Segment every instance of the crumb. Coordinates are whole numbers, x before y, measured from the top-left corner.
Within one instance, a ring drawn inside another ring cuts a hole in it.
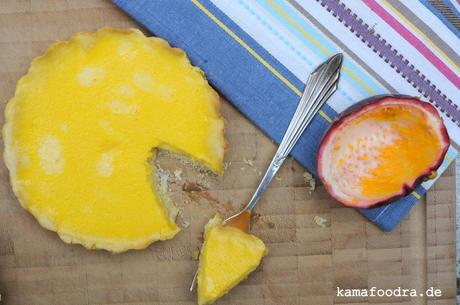
[[[209,173],[205,172],[200,172],[198,175],[199,179],[203,179],[202,180],[208,177],[209,175]]]
[[[201,183],[203,186],[209,189],[211,187],[209,182],[205,180],[202,180]]]
[[[244,158],[243,161],[246,165],[251,166],[251,167],[254,166],[254,160],[250,159],[248,159]]]
[[[207,179],[209,176],[209,172],[205,172],[201,171],[200,172],[198,175],[198,179],[200,184],[204,185],[206,188],[210,188],[210,184],[207,180]]]
[[[202,183],[205,187],[209,189],[211,187],[209,182],[205,180],[203,180]]]
[[[192,259],[194,260],[198,260],[199,258],[200,253],[200,249],[198,248],[194,250],[192,254]]]
[[[305,183],[306,184],[307,184],[309,188],[309,192],[310,194],[315,190],[316,186],[316,181],[312,174],[308,172],[304,172],[303,175]]]
[[[177,224],[183,229],[188,229],[186,228],[190,227],[190,221],[186,220],[182,212],[183,212],[183,208],[182,210],[181,208],[177,214],[176,219]]]
[[[176,169],[174,172],[174,177],[176,181],[181,181],[182,179],[182,173],[183,173],[182,169]]]
[[[319,226],[324,228],[326,227],[326,223],[328,221],[324,218],[317,215],[314,218],[314,222]]]
[[[180,227],[184,229],[189,227],[190,226],[190,222],[185,219],[183,215],[183,209],[179,209],[179,210],[176,217],[176,222]]]
[[[231,161],[230,161],[228,162],[224,162],[224,170],[227,170],[228,166],[229,168],[232,163]]]
[[[165,170],[159,166],[157,166],[159,174],[160,181],[159,182],[159,188],[161,192],[165,193],[169,191],[168,183],[170,174],[168,170]]]
[[[261,170],[260,172],[259,170],[258,175],[261,176],[262,174]]]
[[[278,176],[277,176],[274,178],[278,181],[282,181],[282,178]]]
[[[273,229],[275,226],[275,224],[271,222],[268,222],[267,224],[270,229]]]
[[[190,226],[190,222],[184,219],[183,218],[181,225],[182,228],[185,229],[189,227]]]
[[[245,171],[245,167],[241,167],[240,169],[241,171]]]

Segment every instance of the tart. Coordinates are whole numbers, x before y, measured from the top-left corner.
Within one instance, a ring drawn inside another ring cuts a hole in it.
[[[218,173],[222,173],[225,144],[223,133],[224,124],[219,109],[219,97],[207,82],[202,71],[192,66],[182,50],[170,47],[163,39],[145,37],[139,30],[104,28],[94,33],[78,33],[69,40],[55,43],[44,54],[33,61],[27,74],[18,81],[14,97],[6,105],[3,133],[5,146],[4,159],[10,174],[11,185],[22,206],[34,216],[43,227],[56,232],[65,242],[81,244],[88,248],[105,249],[114,252],[145,248],[153,242],[172,238],[180,230],[174,221],[177,211],[152,183],[155,171],[148,161],[155,156],[155,149],[160,148],[184,155]]]
[[[225,294],[249,276],[258,266],[263,258],[268,252],[262,240],[237,228],[229,226],[224,226],[221,217],[217,214],[208,223],[205,228],[204,242],[200,252],[199,263],[199,268],[197,277],[198,297],[198,305],[210,304]]]

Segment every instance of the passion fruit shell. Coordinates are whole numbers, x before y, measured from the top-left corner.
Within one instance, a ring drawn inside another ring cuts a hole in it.
[[[388,203],[411,192],[424,180],[437,175],[433,175],[441,164],[448,149],[450,142],[448,134],[441,117],[433,106],[414,97],[400,96],[379,96],[366,100],[351,108],[333,123],[323,138],[318,150],[317,161],[318,174],[329,193],[337,200],[346,206],[358,208],[368,208]]]

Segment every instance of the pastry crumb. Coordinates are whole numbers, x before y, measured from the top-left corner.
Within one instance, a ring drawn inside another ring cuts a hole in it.
[[[231,166],[232,162],[230,161],[228,162],[224,162],[224,170],[228,170],[226,169]]]
[[[326,226],[327,220],[324,218],[320,216],[316,215],[314,218],[314,222],[319,226],[325,228],[326,228]]]
[[[241,171],[245,171],[245,167],[241,167],[240,169]]]
[[[181,169],[176,169],[174,172],[174,178],[176,181],[180,181],[182,180],[182,176],[183,170]]]
[[[200,249],[198,248],[194,250],[192,254],[192,258],[193,260],[197,260],[199,259]]]
[[[176,218],[176,223],[183,229],[188,228],[190,226],[190,222],[187,220],[185,218],[183,214],[183,209],[179,209]]]
[[[203,179],[209,177],[210,172],[208,171],[199,170],[201,171],[199,172],[198,176]]]
[[[254,167],[254,160],[245,158],[244,157],[243,162],[247,165],[252,167],[253,165]]]
[[[310,195],[314,190],[315,192],[316,185],[316,181],[312,174],[306,171],[306,172],[303,173],[304,180],[308,187]]]
[[[277,176],[274,178],[278,181],[282,181],[282,177]]]
[[[168,170],[165,170],[158,165],[157,164],[157,168],[159,173],[160,182],[159,180],[159,188],[161,192],[165,193],[169,191],[169,187],[168,185],[170,173]]]
[[[198,182],[203,185],[207,188],[211,187],[210,186],[210,184],[208,180],[210,173],[211,172],[205,171],[200,171],[200,173],[198,175]]]

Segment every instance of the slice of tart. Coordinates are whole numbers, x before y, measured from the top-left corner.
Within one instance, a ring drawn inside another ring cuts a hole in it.
[[[199,267],[197,278],[198,296],[198,305],[211,304],[245,279],[255,270],[260,263],[262,258],[268,252],[262,240],[237,228],[229,226],[224,226],[221,218],[218,214],[208,222],[205,228],[204,241],[200,254]]]
[[[69,40],[53,44],[44,55],[34,60],[27,74],[18,81],[15,96],[7,103],[3,133],[5,145],[4,159],[9,170],[12,187],[22,206],[34,215],[41,225],[56,232],[65,242],[81,244],[88,248],[99,248],[115,252],[144,248],[153,242],[172,238],[179,230],[173,219],[178,211],[166,201],[152,184],[152,168],[148,161],[155,155],[155,148],[164,148],[184,155],[218,173],[222,173],[225,144],[223,133],[223,120],[220,114],[218,94],[209,86],[201,69],[192,66],[182,50],[171,48],[163,39],[146,37],[138,30],[105,28],[93,33],[78,33]]]

